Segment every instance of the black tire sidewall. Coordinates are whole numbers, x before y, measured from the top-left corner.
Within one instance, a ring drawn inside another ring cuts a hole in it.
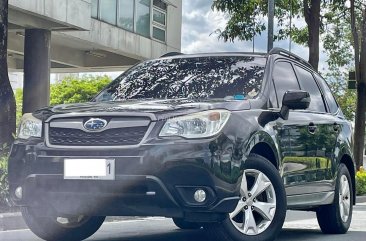
[[[176,226],[181,229],[186,230],[199,229],[203,226],[200,223],[190,222],[183,220],[185,219],[179,218],[172,218],[173,221]]]
[[[102,217],[97,216],[93,217],[88,217],[88,219],[79,226],[73,227],[64,227],[60,225],[51,217],[42,217],[38,215],[32,208],[28,207],[22,207],[21,211],[24,219],[31,231],[39,237],[45,240],[54,241],[66,241],[64,240],[73,241],[83,240],[94,234],[100,227],[103,223],[106,217]]]
[[[269,227],[263,232],[257,235],[246,235],[237,230],[234,226],[229,217],[224,220],[221,225],[225,232],[227,232],[232,239],[236,241],[237,240],[255,241],[262,240],[274,240],[277,236],[281,230],[285,219],[287,207],[287,203],[286,194],[283,182],[281,178],[277,169],[266,159],[260,156],[255,155],[251,155],[246,162],[244,168],[247,169],[252,169],[259,170],[267,176],[271,182],[275,190],[276,196],[276,212],[273,220]]]

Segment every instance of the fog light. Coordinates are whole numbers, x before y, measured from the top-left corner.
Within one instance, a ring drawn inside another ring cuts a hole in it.
[[[22,187],[17,187],[15,190],[14,195],[15,193],[15,195],[18,199],[22,199]]]
[[[199,202],[200,203],[204,202],[206,199],[206,192],[204,190],[200,189],[199,189],[195,191],[194,196],[195,201]]]

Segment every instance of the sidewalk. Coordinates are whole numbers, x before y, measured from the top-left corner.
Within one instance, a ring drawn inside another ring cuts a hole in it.
[[[20,212],[15,212],[17,213],[0,213],[0,231],[26,229],[28,228],[23,219]],[[106,218],[106,222],[113,222],[125,220],[142,219],[142,217],[118,217],[112,216]],[[358,204],[359,203],[366,203],[366,196],[358,196],[356,200]]]

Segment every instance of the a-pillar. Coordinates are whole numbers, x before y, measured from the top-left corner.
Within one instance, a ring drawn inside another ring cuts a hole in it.
[[[30,113],[42,107],[49,105],[50,91],[50,68],[51,64],[50,59],[50,51],[51,31],[42,29],[25,29],[24,56],[24,76],[23,99],[23,113]]]

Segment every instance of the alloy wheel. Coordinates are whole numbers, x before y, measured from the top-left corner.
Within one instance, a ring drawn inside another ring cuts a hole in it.
[[[342,175],[340,179],[339,192],[339,205],[340,215],[343,222],[347,222],[350,214],[351,203],[350,198],[350,187],[348,179],[346,175]]]
[[[246,235],[257,235],[265,231],[271,224],[276,212],[276,194],[273,185],[267,176],[259,170],[252,169],[248,169],[244,171],[240,189],[240,193],[241,197],[236,208],[230,215],[230,219],[237,230]]]

